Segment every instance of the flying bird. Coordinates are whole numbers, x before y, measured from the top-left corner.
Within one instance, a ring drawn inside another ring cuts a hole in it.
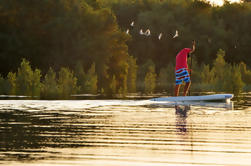
[[[130,25],[133,27],[134,25],[134,21],[132,21]]]
[[[148,28],[144,34],[147,36],[150,36],[151,34],[150,30]]]
[[[144,33],[142,29],[141,28],[139,34],[142,35],[144,35]]]
[[[162,37],[162,33],[160,33],[158,37],[158,38],[160,41]]]
[[[129,29],[127,29],[126,33],[129,34]]]
[[[175,38],[179,36],[178,34],[178,30],[176,30],[175,35],[172,37]]]

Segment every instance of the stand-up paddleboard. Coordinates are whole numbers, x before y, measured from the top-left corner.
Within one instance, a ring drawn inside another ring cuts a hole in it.
[[[233,97],[235,95],[231,94],[214,94],[216,95],[211,95],[195,96],[184,96],[170,97],[166,97],[154,98],[150,100],[152,101],[169,101],[173,102],[192,101],[219,101],[230,102],[230,101]]]

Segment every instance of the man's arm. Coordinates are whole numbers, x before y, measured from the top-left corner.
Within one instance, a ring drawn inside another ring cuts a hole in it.
[[[195,40],[192,42],[193,46],[192,44],[192,49],[190,53],[190,54],[194,52],[195,50],[195,44],[196,46]]]

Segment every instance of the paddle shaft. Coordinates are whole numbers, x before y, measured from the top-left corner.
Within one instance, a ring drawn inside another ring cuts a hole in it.
[[[194,56],[191,55],[190,69],[190,82],[192,78],[192,57]],[[189,89],[189,96],[191,96],[190,86]]]

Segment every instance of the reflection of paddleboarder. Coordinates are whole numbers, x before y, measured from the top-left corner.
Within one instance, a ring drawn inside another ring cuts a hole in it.
[[[185,106],[182,108],[181,106],[175,105],[176,115],[177,115],[176,118],[176,126],[179,131],[179,132],[184,133],[188,132],[187,131],[186,124],[187,113],[190,109],[190,107],[189,106]]]
[[[181,106],[175,105],[176,113],[177,115],[181,115],[185,117],[187,117],[187,113],[190,109],[190,106],[187,105],[182,108]]]
[[[178,96],[179,92],[180,86],[184,80],[185,83],[186,82],[184,89],[183,97],[184,96],[186,96],[189,89],[191,83],[189,74],[188,70],[187,59],[188,55],[195,51],[195,41],[193,41],[192,49],[188,48],[185,48],[183,49],[177,54],[176,59],[176,70],[175,68],[176,79],[175,96]]]

